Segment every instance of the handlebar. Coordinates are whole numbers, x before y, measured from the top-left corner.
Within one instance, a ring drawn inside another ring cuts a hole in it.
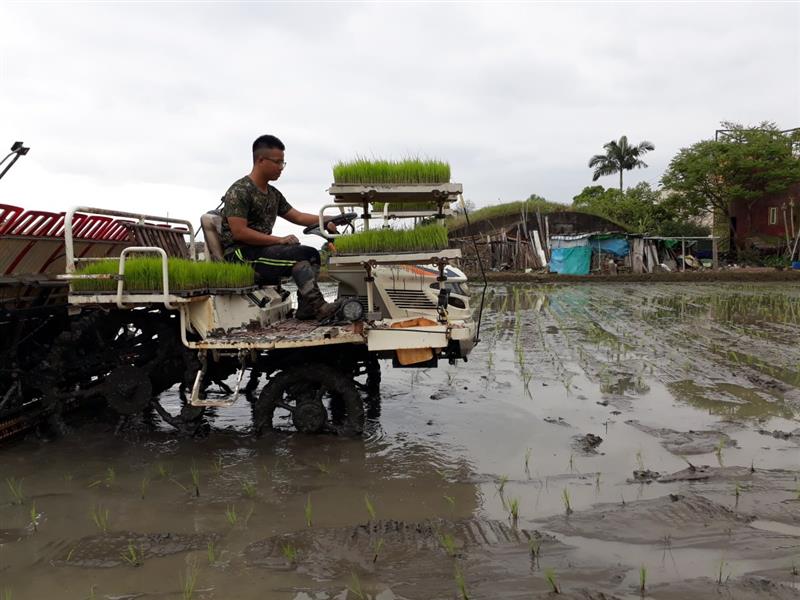
[[[331,222],[338,226],[339,225],[348,225],[357,218],[358,214],[355,212],[349,212],[329,217],[324,217],[324,224],[326,225]],[[305,235],[322,235],[320,227],[320,224],[314,224],[303,229],[302,233]]]

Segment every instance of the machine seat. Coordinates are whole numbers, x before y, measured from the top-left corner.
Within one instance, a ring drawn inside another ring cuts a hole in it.
[[[205,240],[206,254],[206,260],[212,262],[220,262],[224,260],[224,255],[221,242],[222,216],[216,211],[209,211],[201,216],[201,225]]]
[[[204,234],[206,250],[206,261],[220,262],[224,261],[224,254],[220,237],[221,236],[222,218],[218,211],[209,211],[201,216],[201,226]],[[262,281],[256,274],[256,284],[263,286],[274,286],[280,290],[283,282],[290,281],[291,278],[283,278],[277,281]]]

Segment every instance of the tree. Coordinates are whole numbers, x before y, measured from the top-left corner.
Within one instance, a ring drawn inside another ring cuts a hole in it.
[[[664,198],[660,192],[652,189],[648,183],[642,182],[632,188],[629,188],[623,193],[613,188],[606,189],[602,186],[588,186],[578,195],[573,198],[573,207],[593,213],[625,226],[630,232],[645,234],[671,236],[689,236],[708,235],[708,229],[699,225],[670,197]]]
[[[788,135],[780,131],[776,124],[764,121],[757,127],[744,127],[738,123],[722,122],[723,128],[729,130],[728,135],[717,141],[703,140],[683,149],[673,158],[661,180],[663,187],[673,192],[669,199],[687,214],[699,215],[711,213],[723,217],[728,224],[734,250],[741,243],[732,224],[733,208],[739,203],[744,203],[748,216],[755,203],[767,195],[784,193],[794,183],[800,181],[800,159],[793,152],[793,145],[800,141],[798,132]]]
[[[650,141],[644,141],[635,146],[629,145],[627,137],[623,135],[618,141],[612,140],[603,146],[606,151],[605,155],[594,155],[590,160],[588,166],[595,169],[592,181],[597,181],[599,177],[619,173],[619,191],[623,193],[623,171],[638,168],[648,167],[640,158],[649,151],[655,150],[655,146]]]

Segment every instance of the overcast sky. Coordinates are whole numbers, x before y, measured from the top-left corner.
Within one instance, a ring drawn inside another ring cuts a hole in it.
[[[399,158],[409,154],[447,159],[467,198],[480,205],[526,198],[531,192],[565,203],[592,181],[587,159],[624,133],[634,142],[650,140],[657,148],[645,158],[650,168],[626,174],[626,185],[645,180],[655,185],[676,150],[712,136],[722,119],[752,124],[771,119],[784,128],[800,126],[800,3],[737,3],[289,3],[153,3],[7,4],[0,5],[0,150],[21,139],[32,148],[0,182],[0,202],[54,211],[80,204],[192,218],[215,206],[231,182],[249,172],[251,140],[269,132],[285,141],[288,166],[277,186],[295,207],[311,212],[327,200],[333,162],[359,155]],[[598,181],[607,187],[617,185],[616,175]],[[289,225],[277,227],[276,234],[297,230]]]

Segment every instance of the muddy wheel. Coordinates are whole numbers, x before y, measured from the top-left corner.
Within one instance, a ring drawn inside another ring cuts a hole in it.
[[[280,429],[288,422],[298,431],[304,433],[318,433],[326,431],[347,435],[361,435],[364,425],[364,405],[351,377],[325,365],[308,364],[285,370],[272,379],[262,391],[253,407],[253,422],[256,435],[273,428]]]
[[[119,414],[125,416],[140,413],[147,408],[150,403],[152,395],[152,386],[146,370],[135,366],[123,365],[116,368],[110,372],[103,384],[106,399],[109,405]]]

